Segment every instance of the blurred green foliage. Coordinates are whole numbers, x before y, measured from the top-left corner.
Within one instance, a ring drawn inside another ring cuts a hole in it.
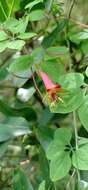
[[[88,190],[88,31],[87,0],[59,0],[0,0],[0,189],[4,190]],[[40,77],[41,70],[47,74],[47,81]],[[50,85],[50,89],[47,89],[46,81]]]

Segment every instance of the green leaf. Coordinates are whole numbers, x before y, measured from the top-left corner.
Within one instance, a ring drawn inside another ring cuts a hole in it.
[[[15,40],[8,42],[7,47],[11,49],[21,50],[25,44],[26,43],[22,40]]]
[[[39,48],[35,48],[32,53],[33,60],[34,64],[38,64],[41,63],[44,58],[45,52],[43,48],[41,47],[37,47]]]
[[[29,15],[29,20],[32,21],[38,21],[44,19],[45,15],[43,10],[36,10],[32,11]]]
[[[88,78],[88,68],[87,66],[85,73]]]
[[[8,35],[3,31],[1,29],[0,34],[0,41],[2,41],[8,39]]]
[[[79,147],[85,145],[83,144],[88,144],[88,138],[80,137],[78,141],[78,143]]]
[[[71,90],[68,92],[62,94],[64,95],[60,94],[59,93],[59,97],[63,100],[62,101],[58,100],[58,102],[54,103],[56,104],[50,103],[50,108],[51,112],[56,113],[61,113],[66,114],[64,113],[69,113],[77,109],[78,108],[79,108],[83,101],[83,93],[81,89],[74,89],[76,90]]]
[[[82,124],[87,131],[88,131],[88,95],[86,96],[85,97],[83,104],[79,107],[78,112],[79,117]]]
[[[28,106],[23,106],[15,108],[10,107],[5,100],[0,100],[0,112],[7,116],[11,116],[16,117],[14,116],[20,117],[20,116],[24,117],[27,121],[32,121],[36,120],[36,114],[34,110],[33,111],[32,107]]]
[[[55,82],[58,82],[59,75],[60,77],[63,73],[64,75],[64,65],[59,61],[55,59],[51,59],[51,60],[44,61],[46,62],[41,64],[43,65],[40,66],[42,66],[42,70],[46,73],[47,73],[50,78],[51,79]]]
[[[49,165],[48,161],[46,157],[46,155],[43,149],[40,147],[39,152],[39,164],[40,168],[41,176],[45,181],[46,179],[46,183],[49,182]]]
[[[6,152],[7,151],[9,142],[3,142],[5,143],[1,143],[0,146],[0,158],[4,158],[3,157]],[[7,138],[7,140],[8,140],[8,139]]]
[[[68,90],[73,89],[74,89],[78,88],[83,85],[84,81],[84,77],[83,74],[79,73],[68,73],[63,75],[62,74],[59,78],[58,76],[58,83],[60,83],[63,89],[64,88]]]
[[[71,167],[71,160],[68,152],[61,152],[57,154],[56,154],[53,158],[50,163],[50,177],[52,181],[56,181],[61,179],[65,177],[68,173]]]
[[[45,181],[42,181],[40,185],[39,186],[38,190],[45,190]]]
[[[73,153],[72,162],[75,168],[78,168],[80,170],[88,170],[88,144],[84,145],[77,150]]]
[[[65,46],[58,46],[54,47],[54,46],[46,49],[48,50],[46,51],[48,55],[57,57],[58,56],[63,55],[69,52],[68,51],[69,49]]]
[[[43,3],[43,0],[35,0],[32,2],[28,3],[25,7],[25,9],[29,8],[30,10],[36,5],[39,3]]]
[[[22,40],[15,40],[11,41],[7,40],[9,41],[0,42],[0,54],[2,52],[7,48],[12,49],[21,50],[25,44],[26,43]]]
[[[33,190],[32,184],[30,182],[23,170],[19,168],[20,169],[18,169],[14,171],[13,182],[13,190]]]
[[[69,128],[60,128],[55,131],[54,140],[57,141],[55,142],[60,141],[65,145],[69,144],[71,139],[72,134],[71,133],[71,129]],[[65,134],[65,135],[64,136],[64,134]]]
[[[86,32],[84,29],[84,31],[74,34],[70,35],[70,40],[75,43],[79,43],[84,40],[87,40],[88,38],[88,29]]]
[[[23,40],[29,39],[34,37],[38,34],[31,32],[27,32],[29,33],[22,33],[17,37]]]
[[[30,70],[33,63],[33,60],[31,56],[29,55],[24,55],[20,57],[12,60],[8,63],[10,64],[8,71],[14,73],[20,72],[23,71]]]
[[[9,41],[7,39],[6,41],[0,42],[0,53],[4,51],[8,46]]]
[[[5,21],[7,22],[4,22],[3,27],[5,30],[9,30],[9,31],[14,34],[18,33],[16,34],[23,33],[24,33],[26,29],[28,22],[28,16],[24,17],[23,18],[18,20],[14,18],[10,18]]]
[[[48,125],[54,116],[54,114],[50,112],[49,108],[46,107],[41,114],[41,115],[38,121],[39,126],[41,126],[41,122],[42,123],[42,127],[44,127]]]
[[[58,129],[55,131],[54,140],[51,142],[46,151],[47,157],[48,159],[52,160],[53,157],[60,152],[65,150],[65,146],[70,144],[71,137],[71,133],[70,129],[65,128],[62,128]]]
[[[46,37],[44,39],[42,43],[43,47],[46,48],[51,47],[57,39],[60,34],[64,29],[67,23],[66,20],[62,20],[64,21],[60,21],[54,30]]]
[[[8,77],[8,72],[6,68],[2,68],[1,70],[0,68],[0,81],[6,79],[7,75]],[[3,88],[3,85],[2,86]]]
[[[81,49],[84,54],[87,54],[88,52],[88,40],[83,41],[80,45],[81,45]]]
[[[44,149],[45,151],[51,142],[53,138],[53,136],[54,130],[50,128],[44,127],[45,128],[41,128],[43,127],[36,129],[36,134],[37,138]],[[42,125],[42,124],[41,123],[41,125]]]
[[[25,124],[23,124],[24,120],[24,117],[23,119],[22,117],[23,121],[18,124],[20,125],[15,124],[17,125],[13,124],[2,124],[4,123],[0,124],[0,142],[2,142],[6,141],[10,139],[14,139],[13,138],[27,134],[30,134],[30,131],[28,127],[24,125],[28,123],[25,121]],[[15,118],[15,121],[19,120],[17,119],[19,118]]]

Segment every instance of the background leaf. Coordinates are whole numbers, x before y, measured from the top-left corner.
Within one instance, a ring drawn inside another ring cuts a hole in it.
[[[81,122],[85,129],[88,130],[88,96],[85,96],[84,102],[83,103],[78,110],[78,114]]]
[[[27,190],[33,190],[33,188],[30,182],[27,178],[27,177],[22,169],[18,168],[20,169],[18,169],[14,172],[13,181],[13,189],[16,190],[22,190],[22,188],[26,189]]]

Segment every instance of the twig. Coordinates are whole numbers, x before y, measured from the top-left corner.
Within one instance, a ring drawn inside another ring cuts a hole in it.
[[[68,15],[68,19],[70,19],[70,18],[72,11],[73,8],[75,3],[75,0],[72,0],[70,8]]]
[[[34,84],[34,85],[36,89],[36,90],[43,101],[43,97],[36,83],[33,71],[32,72],[32,77]]]
[[[80,22],[72,18],[70,18],[71,21],[79,25],[80,25],[80,27],[84,28],[88,28],[88,25],[84,24],[85,23],[80,23]]]

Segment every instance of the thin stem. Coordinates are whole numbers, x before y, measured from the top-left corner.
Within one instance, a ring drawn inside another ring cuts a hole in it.
[[[77,155],[78,145],[78,139],[77,126],[76,117],[76,113],[77,112],[73,111],[73,116],[74,128],[75,136],[76,150],[75,152],[76,156],[77,170],[76,168],[78,179],[78,186],[79,188],[80,175],[78,168],[78,159]]]
[[[14,6],[15,0],[13,0],[12,3],[11,8],[9,12],[8,18],[10,18],[10,17],[12,13],[13,8]]]
[[[43,101],[43,97],[36,83],[34,73],[32,73],[32,77],[34,84],[34,85],[36,89],[36,90]]]
[[[73,8],[75,3],[75,0],[72,0],[70,8],[68,15],[68,19],[70,19],[70,18],[72,11]]]
[[[76,149],[77,151],[78,149],[78,139],[77,128],[76,117],[76,113],[77,112],[73,111],[73,119],[74,125],[75,137]]]
[[[54,182],[54,189],[57,190],[56,185]]]
[[[66,190],[67,190],[71,189],[69,188],[72,180],[74,176],[76,171],[75,170],[74,168],[72,175],[71,175],[66,187]]]
[[[2,5],[1,0],[0,2],[0,6],[5,18],[6,20],[7,18],[7,16]]]
[[[81,21],[76,20],[71,17],[70,20],[76,24],[83,28],[88,28],[88,25],[85,24],[80,22]]]

